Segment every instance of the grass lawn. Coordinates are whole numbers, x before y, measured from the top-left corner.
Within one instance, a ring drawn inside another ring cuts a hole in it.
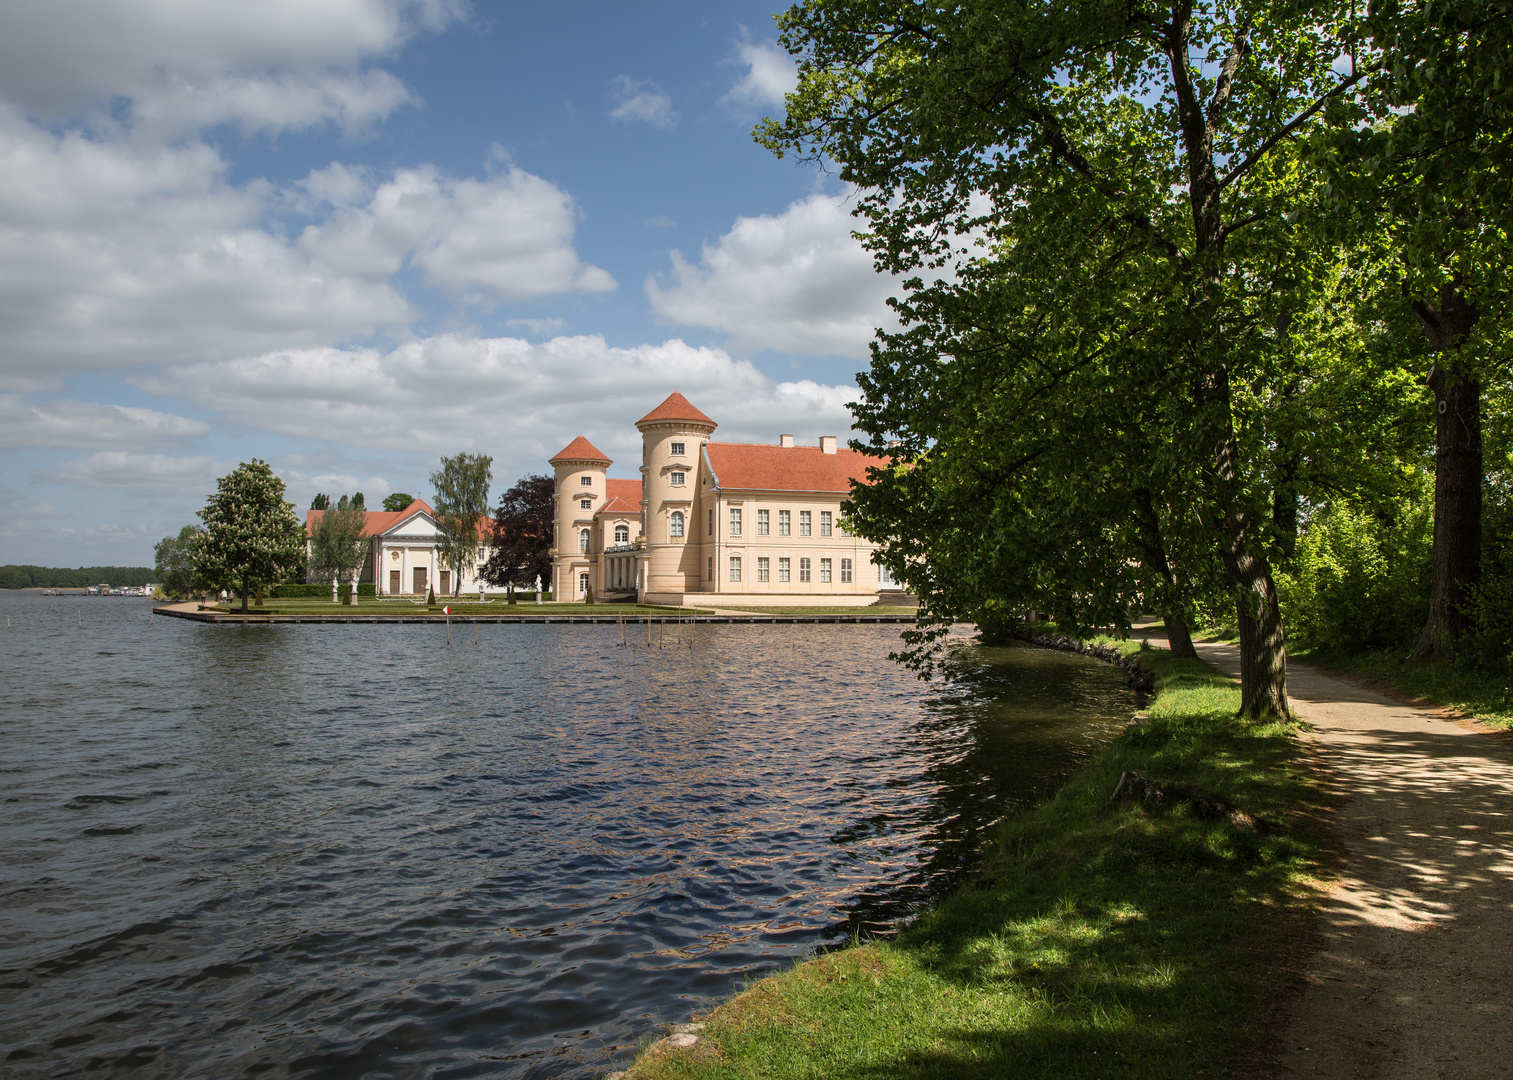
[[[1299,965],[1314,946],[1315,883],[1332,859],[1317,822],[1324,796],[1302,764],[1292,726],[1237,722],[1238,689],[1203,664],[1151,651],[1158,689],[1146,726],[1131,727],[1073,777],[1051,800],[999,827],[982,877],[889,939],[857,943],[759,981],[711,1014],[697,1044],[687,1050],[660,1043],[643,1054],[630,1071],[637,1078],[866,1078],[1187,1078],[1255,1070]],[[1198,819],[1179,809],[1160,815],[1103,807],[1124,769],[1155,779],[1188,781],[1223,795],[1269,824],[1261,834]]]
[[[1340,654],[1320,651],[1298,653],[1296,658],[1333,673],[1358,678],[1399,694],[1431,705],[1446,706],[1477,717],[1503,729],[1513,729],[1513,688],[1506,673],[1476,669],[1452,662],[1444,663],[1414,662],[1406,659],[1404,651],[1379,650],[1359,653]]]
[[[408,601],[380,601],[364,598],[357,606],[332,604],[328,599],[295,598],[291,599],[266,599],[262,608],[250,603],[247,614],[353,615],[386,615],[440,614],[441,607],[449,605],[455,615],[617,615],[665,615],[670,616],[708,613],[700,610],[661,606],[626,604],[543,603],[523,602],[512,606],[501,600],[482,605],[466,600],[439,600],[434,610]],[[220,606],[214,610],[240,615],[240,603],[228,607]]]
[[[890,606],[874,605],[851,607],[790,606],[759,606],[725,607],[724,610],[745,611],[760,614],[805,615],[846,614],[914,614],[918,608],[911,606]]]

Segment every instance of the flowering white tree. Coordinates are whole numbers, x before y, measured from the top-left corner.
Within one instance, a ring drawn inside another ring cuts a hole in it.
[[[298,571],[305,563],[305,535],[291,504],[284,499],[285,485],[266,462],[255,458],[218,480],[218,488],[198,514],[204,524],[204,531],[196,536],[194,549],[197,574],[207,580],[233,581],[240,584],[243,611],[247,610],[248,596],[253,589]]]

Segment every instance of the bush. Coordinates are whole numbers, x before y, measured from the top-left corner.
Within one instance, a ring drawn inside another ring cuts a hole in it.
[[[329,581],[324,583],[284,583],[270,587],[265,594],[271,598],[289,599],[296,598],[330,598],[331,588]],[[358,586],[358,598],[375,596],[375,585],[371,582],[361,582]],[[343,584],[340,595],[345,598],[350,595],[350,584]]]
[[[1396,505],[1396,520],[1386,520],[1368,510],[1340,502],[1315,514],[1300,537],[1292,567],[1276,576],[1289,641],[1304,648],[1339,651],[1411,647],[1423,625],[1428,603],[1433,516],[1427,503],[1407,500]]]

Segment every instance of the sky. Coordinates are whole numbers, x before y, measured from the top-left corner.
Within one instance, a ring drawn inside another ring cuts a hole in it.
[[[508,2],[454,0],[51,0],[0,6],[0,563],[151,566],[153,543],[191,523],[219,476],[254,456],[270,462],[302,510],[316,493],[363,492],[370,507],[395,490],[427,498],[440,457],[466,451],[492,455],[495,496],[581,433],[616,461],[609,475],[638,476],[637,419],[676,389],[718,422],[717,440],[775,442],[779,433],[845,436],[873,328],[892,324],[884,300],[895,290],[852,237],[851,194],[825,169],[767,152],[750,135],[795,83],[793,60],[777,46],[771,4]]]

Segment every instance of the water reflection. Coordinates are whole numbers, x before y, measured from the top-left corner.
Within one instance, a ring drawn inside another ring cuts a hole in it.
[[[1022,649],[978,650],[951,684],[921,684],[885,659],[897,636],[893,627],[688,626],[621,647],[616,627],[484,627],[478,638],[427,627],[205,627],[149,617],[140,603],[93,600],[80,628],[64,600],[4,598],[14,620],[8,647],[25,677],[0,683],[6,861],[0,873],[0,1060],[14,1077],[66,1076],[86,1068],[105,1075],[565,1076],[604,1066],[652,1027],[711,1004],[740,980],[855,928],[884,929],[972,867],[982,826],[1041,796],[1128,717],[1133,701],[1117,671],[1075,656]]]

